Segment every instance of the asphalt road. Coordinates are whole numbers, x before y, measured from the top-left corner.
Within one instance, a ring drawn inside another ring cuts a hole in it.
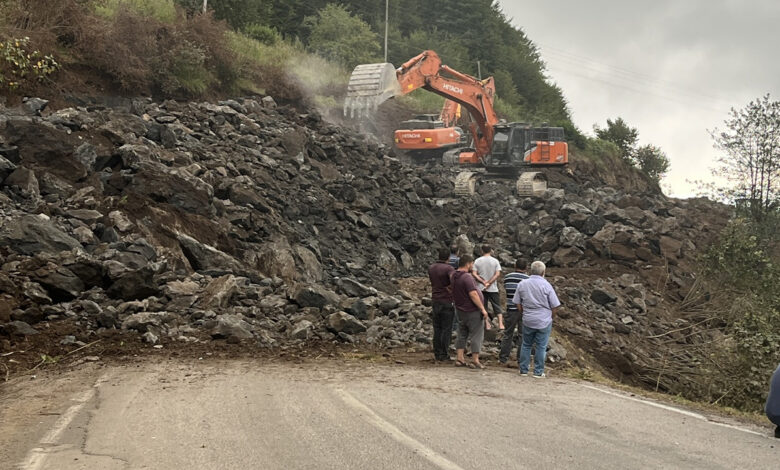
[[[780,469],[780,451],[768,428],[736,425],[583,382],[553,378],[535,379],[502,370],[472,371],[448,367],[430,368],[414,366],[324,362],[301,365],[236,362],[179,362],[100,368],[14,385],[0,403],[0,444],[7,446],[3,468],[32,470],[47,469],[388,469],[581,468]]]

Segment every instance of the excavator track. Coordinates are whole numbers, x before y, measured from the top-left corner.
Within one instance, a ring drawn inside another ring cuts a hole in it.
[[[477,173],[466,171],[458,174],[455,181],[455,194],[459,197],[470,197],[474,195],[476,191]]]
[[[517,195],[523,197],[538,197],[543,195],[547,188],[547,179],[543,172],[525,172],[520,175],[516,183]]]

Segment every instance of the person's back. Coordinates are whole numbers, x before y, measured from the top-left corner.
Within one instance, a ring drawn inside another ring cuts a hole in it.
[[[780,366],[778,366],[771,379],[770,384],[770,390],[767,399],[765,410],[768,419],[776,425],[775,434],[775,438],[780,438]]]
[[[529,278],[518,284],[514,299],[521,300],[521,304],[523,308],[523,324],[532,328],[544,328],[549,325],[552,319],[552,309],[558,307],[560,303],[552,287],[548,281],[541,276],[532,274]]]
[[[507,303],[507,311],[517,311],[516,306],[512,302],[512,300],[516,291],[518,284],[529,277],[526,273],[519,271],[514,271],[504,276],[504,284],[506,293]]]

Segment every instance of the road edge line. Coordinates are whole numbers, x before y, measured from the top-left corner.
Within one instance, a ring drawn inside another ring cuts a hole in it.
[[[621,398],[641,403],[665,410],[673,412],[706,422],[710,424],[740,431],[754,435],[767,438],[770,437],[759,432],[726,423],[723,423],[711,420],[704,415],[656,402],[629,396],[613,391],[593,386],[582,384],[578,384],[585,388]]]
[[[87,390],[71,400],[77,402],[66,410],[57,420],[52,427],[38,442],[38,446],[30,450],[25,459],[19,464],[18,468],[22,470],[40,470],[43,466],[49,453],[45,447],[56,445],[61,435],[74,419],[81,411],[95,396],[97,387],[106,380],[108,374],[104,374]]]

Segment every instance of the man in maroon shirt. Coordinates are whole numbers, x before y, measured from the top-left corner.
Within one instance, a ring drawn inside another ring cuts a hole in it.
[[[448,262],[450,254],[447,249],[439,249],[438,254],[438,261],[430,266],[428,272],[432,290],[433,316],[433,345],[435,361],[450,361],[449,350],[454,313],[452,296],[451,275],[455,270]]]
[[[467,366],[476,369],[485,369],[478,359],[484,337],[485,328],[490,328],[488,314],[484,307],[482,294],[478,289],[475,279],[471,274],[474,262],[473,257],[464,254],[459,261],[459,269],[452,274],[452,288],[454,305],[457,310],[459,325],[458,337],[456,341],[457,359],[455,365],[461,367]],[[472,363],[466,364],[465,359],[465,349],[468,341],[471,341]]]

